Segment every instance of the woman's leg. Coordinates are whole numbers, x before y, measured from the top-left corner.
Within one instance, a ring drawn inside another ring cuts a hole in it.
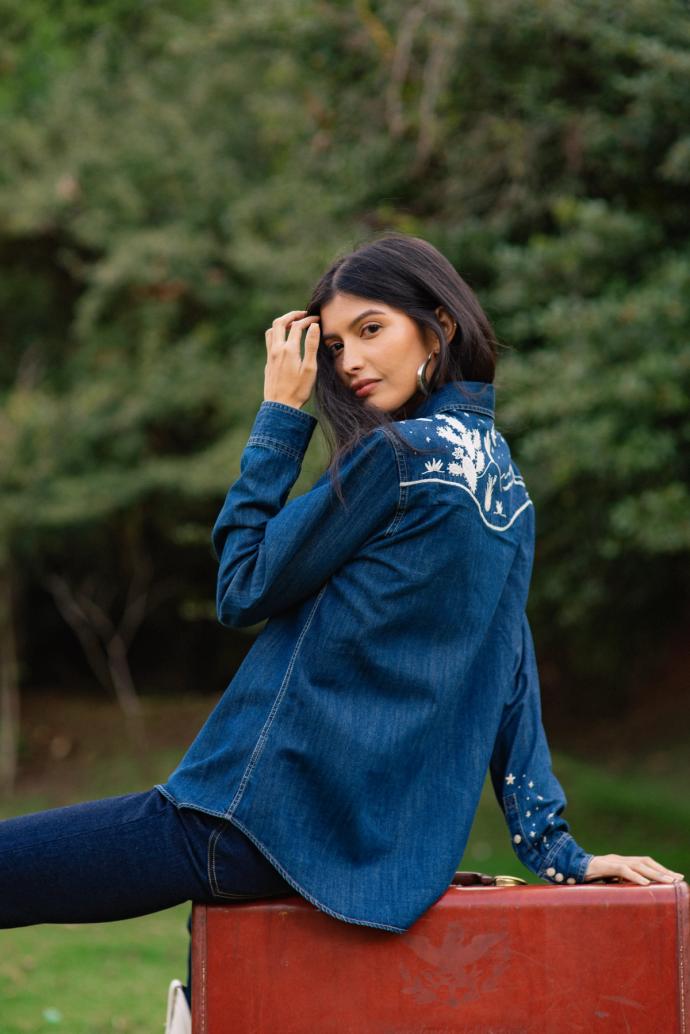
[[[205,844],[200,845],[189,832],[175,807],[155,789],[148,791],[76,804],[0,821],[0,929],[44,923],[102,922],[139,916],[173,906],[190,899],[208,900],[212,897],[206,874]]]
[[[165,909],[189,900],[207,903],[236,901],[239,896],[256,897],[295,893],[247,837],[227,821],[190,809],[179,809],[155,788],[148,791],[81,803],[0,821],[0,929],[47,923],[102,922],[130,918]],[[191,964],[186,993],[191,1002]]]

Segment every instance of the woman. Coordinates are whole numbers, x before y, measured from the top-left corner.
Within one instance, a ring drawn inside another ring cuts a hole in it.
[[[0,823],[4,925],[117,919],[162,909],[186,900],[217,901],[296,892],[339,920],[403,933],[444,893],[462,856],[488,770],[519,861],[547,881],[573,883],[610,875],[642,884],[683,878],[648,856],[590,855],[574,839],[562,814],[567,800],[552,768],[540,714],[539,683],[526,607],[534,550],[534,511],[523,478],[494,422],[495,337],[475,295],[449,262],[427,241],[388,233],[335,262],[318,283],[307,309],[285,313],[267,331],[264,395],[233,483],[211,533],[218,560],[217,611],[222,625],[244,628],[269,619],[219,702],[169,780],[146,792],[61,808]],[[313,392],[330,437],[332,463],[310,491],[287,502],[317,421],[302,408]],[[171,996],[170,1030],[187,1022]]]

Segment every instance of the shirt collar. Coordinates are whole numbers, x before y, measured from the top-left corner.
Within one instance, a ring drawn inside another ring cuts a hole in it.
[[[495,410],[495,392],[494,385],[488,382],[472,381],[451,381],[441,386],[425,399],[421,403],[412,413],[411,418],[427,417],[439,412],[457,409],[481,413],[493,419]]]

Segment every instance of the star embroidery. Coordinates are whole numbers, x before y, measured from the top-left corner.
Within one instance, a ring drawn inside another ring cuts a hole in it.
[[[515,780],[515,776],[511,773],[506,777],[506,782],[509,786],[513,784]]]
[[[533,788],[534,784],[534,783],[531,779],[530,782],[528,784],[529,788]]]

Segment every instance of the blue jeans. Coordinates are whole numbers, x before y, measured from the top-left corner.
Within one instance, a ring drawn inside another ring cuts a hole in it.
[[[0,821],[0,928],[6,929],[44,923],[77,923],[121,920],[163,910],[189,900],[204,903],[297,893],[246,836],[228,821],[191,809],[179,809],[155,789],[60,807]],[[191,1006],[191,946],[190,942],[186,994]]]

